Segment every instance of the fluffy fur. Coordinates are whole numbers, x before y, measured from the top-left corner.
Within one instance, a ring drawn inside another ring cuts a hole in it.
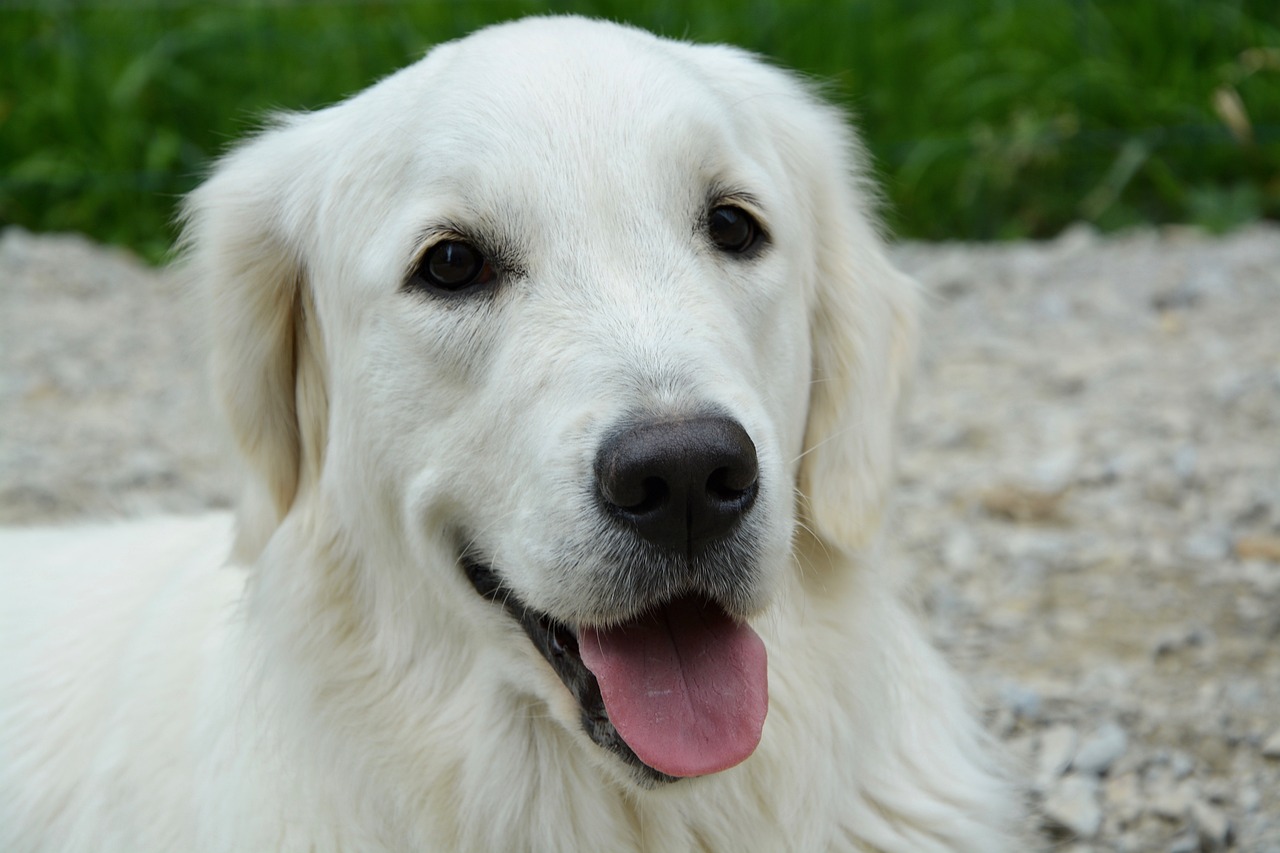
[[[880,519],[892,473],[895,416],[914,352],[917,289],[887,261],[859,171],[862,156],[843,119],[793,77],[733,48],[676,43],[617,25],[560,17],[496,26],[449,45],[345,102],[313,114],[288,116],[226,157],[186,205],[185,268],[208,301],[216,390],[251,475],[239,516],[152,519],[103,526],[5,531],[0,551],[0,849],[67,851],[975,851],[1011,850],[1016,804],[953,675],[932,648],[880,557]],[[709,405],[738,419],[759,449],[761,493],[749,521],[759,556],[752,622],[769,649],[770,709],[760,747],[743,765],[710,776],[646,788],[582,733],[573,699],[507,613],[472,590],[459,565],[460,549],[481,551],[525,602],[570,621],[603,617],[610,579],[597,568],[600,520],[589,498],[592,457],[604,434],[632,411],[683,413]],[[500,282],[482,298],[439,297],[405,284],[420,254],[442,233],[484,234],[503,262]],[[729,196],[751,206],[769,239],[753,258],[726,258],[705,240],[707,203]]]

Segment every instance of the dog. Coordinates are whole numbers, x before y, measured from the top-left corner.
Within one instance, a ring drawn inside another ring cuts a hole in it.
[[[9,851],[994,851],[1018,849],[1018,797],[955,676],[932,648],[884,554],[883,514],[893,475],[895,424],[913,364],[919,293],[891,264],[874,219],[863,153],[844,118],[800,79],[735,48],[678,43],[618,24],[554,16],[498,25],[435,48],[422,60],[332,108],[282,118],[226,155],[184,205],[181,269],[199,291],[209,324],[213,387],[248,474],[237,512],[6,532],[0,540],[0,848]]]

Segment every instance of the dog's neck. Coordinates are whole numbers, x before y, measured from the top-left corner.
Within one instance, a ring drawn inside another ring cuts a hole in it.
[[[342,522],[313,504],[296,507],[271,537],[249,574],[244,625],[263,677],[254,680],[255,727],[268,719],[274,732],[263,748],[280,750],[267,760],[308,781],[296,790],[309,814],[350,813],[351,792],[358,791],[367,826],[334,828],[359,847],[372,838],[393,849],[497,850],[527,848],[533,832],[541,849],[592,849],[600,838],[625,839],[624,850],[797,849],[870,849],[862,830],[884,829],[889,811],[862,785],[895,759],[892,744],[862,752],[858,766],[832,765],[825,753],[853,754],[850,744],[832,745],[830,738],[873,727],[856,686],[876,680],[855,675],[886,664],[874,638],[880,620],[907,616],[854,566],[833,566],[828,548],[800,549],[806,567],[781,590],[775,607],[805,607],[805,613],[760,620],[778,690],[761,746],[745,764],[712,776],[640,790],[610,755],[568,729],[529,683],[502,675],[545,666],[513,622],[476,620],[492,604],[476,596],[476,609],[456,606],[468,599],[430,594],[423,584],[450,582],[448,571],[415,564],[402,537],[345,537]],[[848,815],[846,826],[796,824],[787,816],[809,814],[816,800],[835,797],[841,804],[819,813]],[[834,685],[823,680],[824,704],[785,704],[789,698],[816,695],[809,679],[838,666],[848,674]],[[382,541],[376,554],[352,551],[355,542]],[[827,598],[815,600],[800,588],[823,583]],[[510,644],[479,633],[510,630]],[[504,666],[503,656],[524,654],[517,667]],[[957,742],[970,743],[976,732],[961,730]],[[849,632],[868,635],[863,642],[850,642]],[[437,558],[454,565],[456,558],[443,551]],[[816,671],[796,661],[819,661]]]

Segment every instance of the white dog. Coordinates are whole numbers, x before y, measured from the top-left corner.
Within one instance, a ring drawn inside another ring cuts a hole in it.
[[[930,646],[879,554],[877,531],[893,469],[894,417],[913,356],[917,288],[887,262],[859,173],[861,154],[841,118],[798,80],[735,49],[670,42],[620,25],[553,17],[497,26],[434,50],[424,60],[331,109],[289,117],[228,155],[186,205],[186,268],[208,298],[216,389],[252,478],[239,514],[5,533],[0,542],[0,849],[7,851],[976,851],[1013,850],[1018,806],[953,676]]]

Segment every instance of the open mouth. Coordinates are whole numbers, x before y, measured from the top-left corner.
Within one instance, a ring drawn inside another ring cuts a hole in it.
[[[582,727],[593,742],[617,755],[635,770],[641,782],[651,784],[719,772],[744,761],[758,745],[767,709],[766,657],[763,642],[749,626],[732,618],[715,601],[699,596],[684,596],[667,601],[617,626],[569,626],[523,604],[489,565],[467,558],[461,564],[479,595],[506,607],[579,704]]]

